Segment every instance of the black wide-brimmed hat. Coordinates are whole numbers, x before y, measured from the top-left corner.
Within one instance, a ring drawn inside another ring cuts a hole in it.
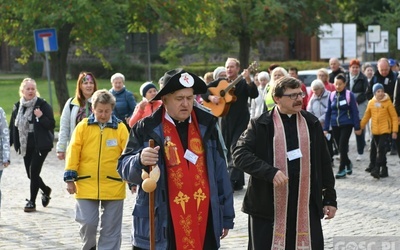
[[[197,76],[180,68],[172,70],[165,73],[163,77],[163,81],[162,86],[163,86],[158,93],[152,100],[160,100],[162,96],[176,91],[182,89],[187,88],[191,88],[194,90],[194,94],[202,94],[207,91],[207,87],[204,81]]]

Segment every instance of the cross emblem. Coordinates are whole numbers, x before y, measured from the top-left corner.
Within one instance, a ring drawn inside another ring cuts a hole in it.
[[[182,73],[179,79],[179,82],[185,87],[192,87],[194,83],[194,78],[188,73]]]
[[[301,243],[301,246],[298,246],[297,249],[300,250],[304,250],[311,249],[310,246],[305,245],[305,243],[303,240]]]
[[[203,192],[201,188],[200,187],[197,191],[197,192],[194,193],[194,197],[197,201],[197,211],[199,208],[201,200],[202,202],[206,197],[206,196]]]
[[[273,249],[280,250],[285,250],[284,242],[280,241],[276,243],[275,243],[273,247]]]
[[[189,83],[189,79],[186,74],[185,76],[184,74],[184,78],[183,78],[185,82]]]
[[[184,213],[185,213],[185,203],[189,201],[190,197],[188,197],[188,196],[184,194],[180,191],[176,197],[175,196],[174,202],[179,205],[180,204]]]

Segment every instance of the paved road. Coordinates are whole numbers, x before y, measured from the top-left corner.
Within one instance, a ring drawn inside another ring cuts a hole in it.
[[[47,157],[42,173],[45,183],[53,188],[52,199],[47,208],[41,207],[40,194],[37,201],[37,213],[26,213],[22,210],[26,203],[25,199],[29,197],[29,182],[24,170],[22,157],[12,154],[12,163],[9,168],[4,171],[1,185],[3,196],[0,223],[0,249],[10,250],[19,249],[80,249],[79,225],[74,220],[74,198],[67,193],[62,179],[63,173],[63,163],[56,158],[54,150]],[[333,240],[343,236],[388,236],[389,242],[395,236],[400,239],[400,185],[398,179],[400,175],[399,157],[395,156],[388,156],[389,177],[381,180],[375,180],[364,170],[368,163],[366,154],[361,162],[356,162],[356,149],[353,135],[350,145],[351,156],[354,164],[354,174],[343,179],[337,180],[336,185],[339,207],[336,218],[329,221],[323,221],[323,226],[326,245],[324,249],[333,249]],[[231,230],[227,238],[223,240],[221,249],[247,249],[247,216],[240,211],[241,204],[245,190],[235,193],[235,204],[236,212],[235,229]],[[124,208],[122,235],[123,233],[122,249],[131,249],[130,239],[131,217],[131,212],[134,202],[134,196],[128,193]],[[384,237],[376,240],[383,241]]]

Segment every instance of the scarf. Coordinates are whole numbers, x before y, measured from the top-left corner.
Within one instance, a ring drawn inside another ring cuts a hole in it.
[[[14,125],[18,128],[19,134],[20,147],[20,151],[23,156],[25,156],[26,152],[28,136],[28,133],[34,131],[29,131],[29,124],[32,120],[32,115],[35,104],[37,100],[37,96],[32,99],[27,101],[22,97],[21,96],[18,112],[15,120],[15,124]]]
[[[192,120],[188,126],[188,149],[184,150],[177,130],[174,123],[164,113],[162,122],[165,141],[164,145],[167,177],[168,181],[168,196],[175,237],[176,246],[178,250],[183,249],[203,249],[205,239],[210,201],[210,193],[206,166],[205,153],[196,117],[193,110],[191,116]]]
[[[85,106],[81,107],[79,105],[78,113],[77,111],[76,119],[75,121],[76,125],[85,118],[90,116],[92,114],[92,110],[90,101],[88,100],[85,101]]]
[[[297,220],[296,249],[311,249],[310,225],[309,216],[310,182],[310,142],[307,123],[304,117],[299,112],[296,116],[297,122],[297,131],[300,151],[302,155],[300,162],[300,170],[298,196],[297,209]],[[272,244],[272,249],[285,249],[288,199],[289,193],[288,195],[289,184],[288,184],[274,188],[274,230]],[[277,109],[273,109],[273,114],[274,130],[275,132],[273,141],[274,165],[288,177],[287,154],[287,147],[284,127],[279,113]]]

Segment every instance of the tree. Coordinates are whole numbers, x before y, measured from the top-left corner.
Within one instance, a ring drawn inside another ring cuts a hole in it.
[[[220,11],[217,19],[220,24],[217,29],[217,33],[228,39],[225,40],[229,42],[236,38],[239,44],[239,59],[242,63],[244,69],[249,62],[250,48],[258,41],[262,40],[267,41],[280,35],[293,36],[294,31],[301,30],[309,34],[315,34],[321,24],[330,22],[334,16],[335,10],[334,2],[329,0],[304,0],[300,1],[284,0],[235,0],[230,2],[224,7],[224,11]]]
[[[59,51],[50,53],[50,64],[60,111],[69,97],[66,78],[67,68],[67,57],[71,44],[75,45],[76,49],[75,53],[79,55],[84,51],[99,58],[106,67],[111,66],[100,51],[101,48],[111,45],[123,44],[124,40],[123,38],[126,30],[125,15],[128,1],[122,0],[104,0],[100,1],[92,0],[62,0],[58,1],[46,0],[2,0],[0,8],[0,38],[11,46],[17,46],[21,48],[21,57],[18,59],[20,63],[27,63],[34,51],[33,29],[56,27]]]
[[[237,42],[239,46],[239,59],[245,68],[249,62],[250,49],[260,40],[264,40],[281,35],[290,35],[295,30],[301,29],[310,34],[315,33],[320,25],[331,21],[335,12],[335,3],[330,0],[304,0],[300,1],[282,0],[251,0],[211,1],[207,0],[191,1],[154,1],[134,1],[129,5],[131,16],[129,23],[129,32],[159,32],[169,30],[178,30],[187,36],[195,37],[192,39],[184,39],[189,43],[195,40],[203,45],[202,50],[204,51],[205,44],[211,43],[225,50]],[[143,10],[138,13],[137,9]]]
[[[360,2],[356,0],[338,0],[338,6],[339,10],[338,15],[339,20],[344,21],[342,22],[356,23],[359,31],[363,32],[367,31],[367,26],[373,22],[377,22],[380,14],[385,12],[388,8],[388,1],[376,0],[372,0],[368,1],[368,4],[360,4]]]
[[[399,58],[400,53],[399,53],[397,40],[399,35],[397,29],[399,27],[400,19],[400,5],[399,5],[397,0],[387,0],[386,2],[387,4],[382,12],[378,13],[378,17],[379,23],[382,27],[381,30],[388,30],[389,32],[389,40],[390,56],[393,58]]]
[[[396,58],[399,54],[397,47],[397,28],[400,21],[400,6],[396,0],[372,0],[367,3],[369,4],[360,4],[360,2],[355,0],[338,0],[339,12],[340,13],[339,18],[345,22],[349,22],[356,23],[358,28],[358,32],[366,32],[369,25],[374,24],[378,24],[381,26],[381,30],[389,31],[389,53],[391,57]]]
[[[215,31],[218,24],[216,18],[216,14],[224,5],[225,1],[199,0],[153,0],[149,1],[131,1],[129,5],[128,13],[132,13],[129,18],[128,32],[159,33],[165,34],[168,38],[166,49],[161,53],[161,57],[168,59],[170,66],[175,66],[178,62],[183,49],[188,47],[197,49],[203,45],[205,40],[209,41],[215,39],[216,35]]]

